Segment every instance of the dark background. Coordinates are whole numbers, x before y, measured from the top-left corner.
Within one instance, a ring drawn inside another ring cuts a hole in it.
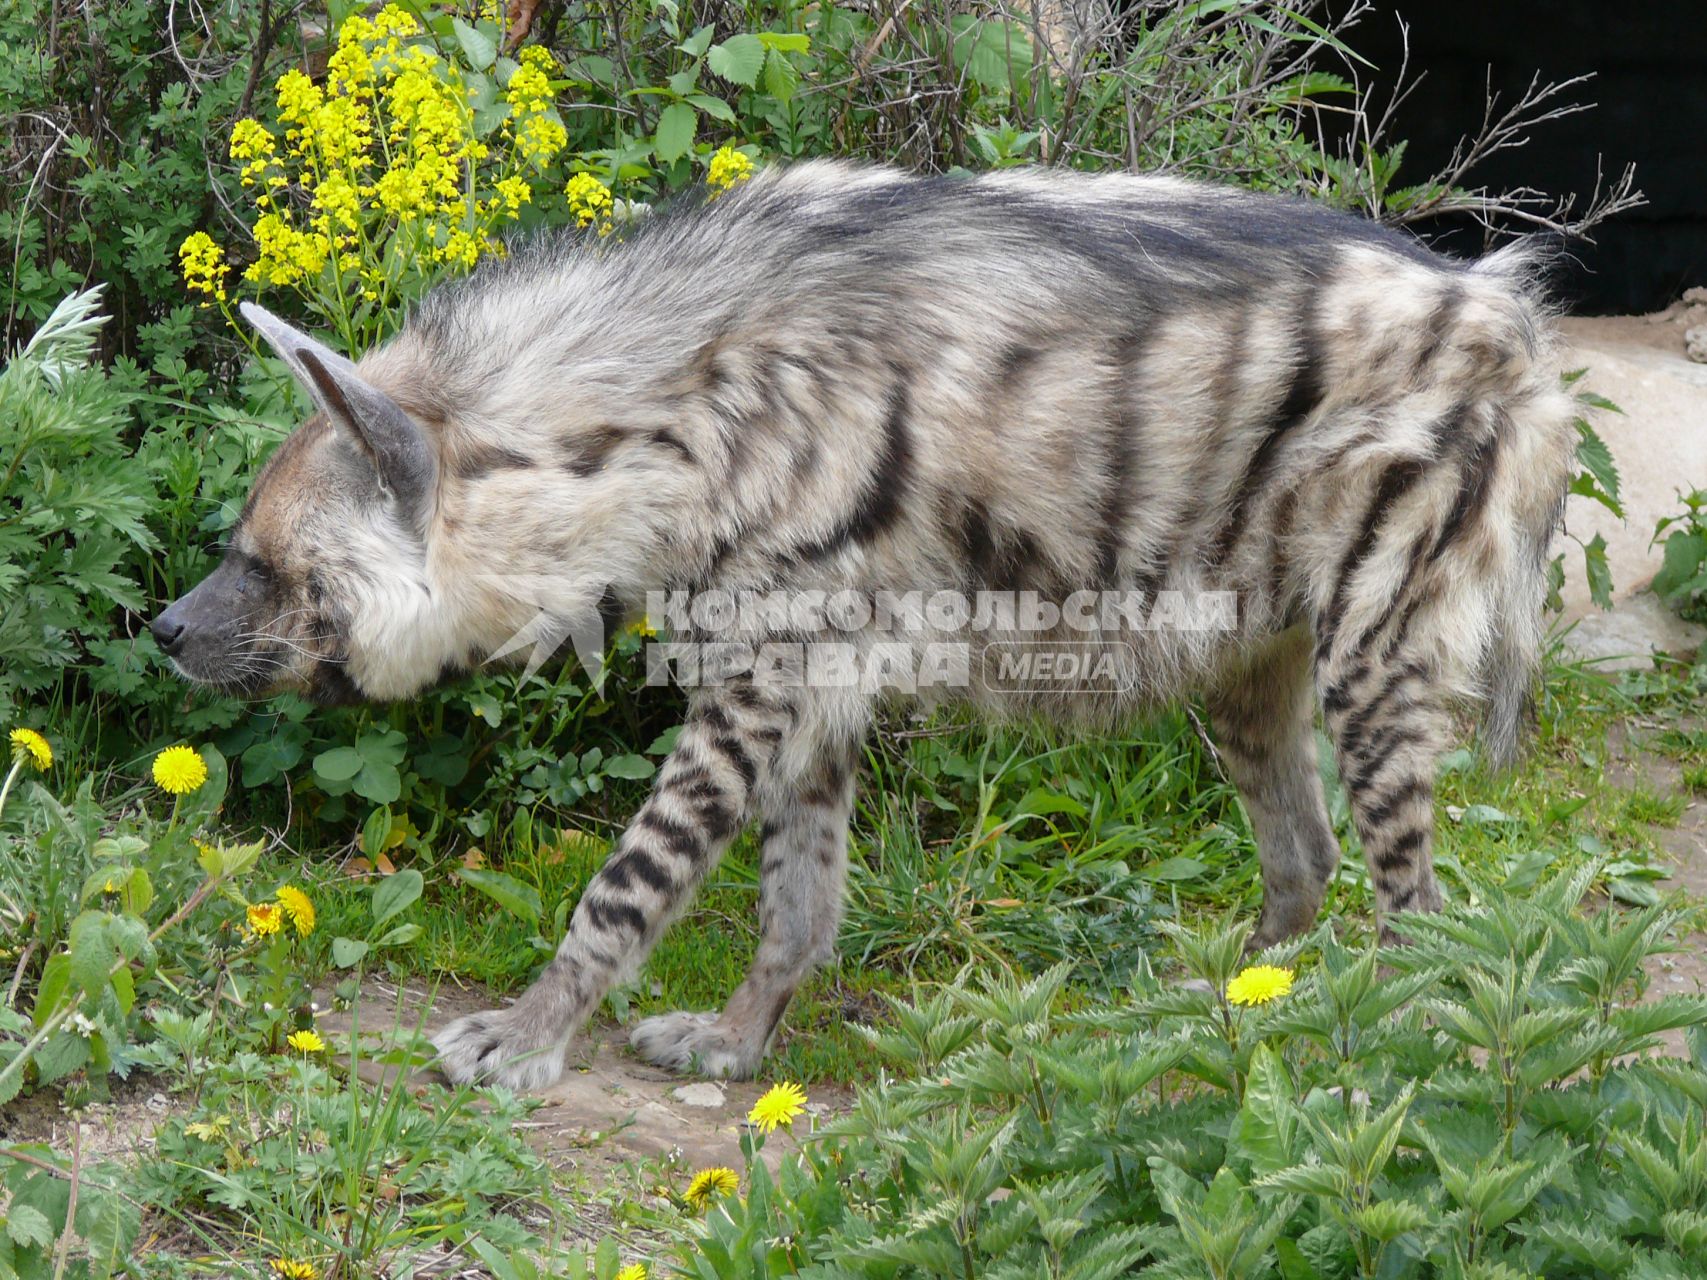
[[[1598,104],[1587,112],[1540,126],[1526,147],[1496,155],[1472,177],[1491,189],[1527,185],[1555,194],[1591,191],[1599,158],[1609,179],[1634,161],[1637,185],[1650,203],[1594,230],[1595,244],[1574,243],[1557,285],[1561,296],[1582,314],[1662,310],[1690,285],[1707,285],[1707,0],[1401,0],[1379,4],[1350,31],[1347,43],[1376,67],[1360,71],[1384,100],[1401,60],[1398,13],[1410,26],[1411,74],[1427,73],[1396,118],[1393,137],[1410,141],[1398,183],[1418,182],[1447,162],[1455,142],[1480,124],[1490,69],[1494,88],[1507,103],[1522,93],[1536,70],[1545,82],[1594,71],[1595,77],[1576,92],[1576,100]],[[1416,228],[1441,247],[1474,254],[1482,245],[1482,231],[1467,219]],[[1329,11],[1344,12],[1344,0],[1330,0]]]

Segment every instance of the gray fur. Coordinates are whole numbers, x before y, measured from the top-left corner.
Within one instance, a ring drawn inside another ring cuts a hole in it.
[[[1259,942],[1277,941],[1314,921],[1338,854],[1317,776],[1312,725],[1319,706],[1340,763],[1382,914],[1440,904],[1430,862],[1433,772],[1460,701],[1492,699],[1491,743],[1509,752],[1536,658],[1544,561],[1570,471],[1574,435],[1531,259],[1518,250],[1466,265],[1319,206],[1163,179],[1012,171],[975,179],[925,179],[816,162],[765,174],[701,210],[662,215],[626,240],[542,239],[436,293],[352,376],[408,413],[432,448],[434,490],[419,527],[365,492],[335,432],[292,438],[260,479],[233,553],[281,568],[267,604],[228,607],[276,639],[270,685],[377,699],[404,698],[502,648],[541,612],[638,611],[649,591],[747,587],[799,591],[1031,590],[1059,603],[1081,590],[1238,593],[1236,629],[1056,628],[1042,636],[934,624],[906,637],[912,653],[943,639],[969,643],[975,670],[1004,644],[1068,640],[1110,660],[1120,688],[1000,687],[985,677],[946,693],[999,715],[1030,715],[1096,730],[1201,691],[1257,833],[1265,890]],[[744,1076],[755,1069],[795,986],[834,946],[855,755],[875,698],[869,688],[780,687],[739,671],[692,694],[689,719],[647,802],[584,894],[555,960],[512,1008],[457,1021],[434,1037],[449,1076],[539,1088],[561,1073],[563,1047],[612,982],[635,967],[746,821],[764,821],[761,944],[752,972],[722,1015],[671,1015],[641,1024],[634,1044],[654,1062]],[[253,689],[257,659],[175,636],[187,675]],[[738,639],[824,638],[756,623]],[[865,654],[883,637],[847,634]]]

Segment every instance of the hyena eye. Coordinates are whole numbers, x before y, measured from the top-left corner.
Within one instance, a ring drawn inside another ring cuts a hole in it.
[[[264,563],[255,562],[248,565],[238,580],[236,588],[239,594],[247,594],[252,590],[258,590],[264,588],[270,580],[270,572]]]

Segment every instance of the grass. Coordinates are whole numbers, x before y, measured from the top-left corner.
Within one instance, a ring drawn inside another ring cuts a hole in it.
[[[1188,714],[1179,711],[1115,741],[1055,741],[1030,730],[950,723],[877,735],[856,826],[840,958],[806,985],[790,1011],[766,1075],[817,1087],[873,1080],[879,1059],[855,1027],[888,1019],[887,997],[907,997],[968,967],[1026,975],[1071,960],[1070,1005],[1093,1006],[1168,959],[1159,925],[1254,912],[1261,898],[1255,853],[1244,811]],[[347,1068],[254,1053],[229,1002],[203,1022],[163,1017],[135,1060],[187,1106],[135,1175],[148,1203],[144,1224],[178,1260],[150,1274],[207,1274],[190,1257],[256,1258],[257,1243],[362,1268],[389,1251],[549,1253],[606,1242],[602,1261],[656,1253],[688,1229],[680,1198],[692,1171],[669,1161],[639,1161],[593,1179],[574,1162],[592,1153],[554,1151],[555,1164],[527,1149],[530,1103],[484,1092],[364,1084]],[[1699,788],[1707,739],[1692,722],[1694,683],[1678,672],[1616,678],[1553,660],[1529,753],[1515,770],[1492,776],[1469,749],[1448,756],[1440,782],[1437,864],[1449,897],[1467,898],[1489,884],[1531,885],[1556,867],[1597,855],[1607,861],[1599,888],[1616,900],[1652,902],[1663,888],[1654,829],[1678,822],[1689,800],[1652,770],[1608,778],[1615,754],[1630,755],[1631,721],[1654,725],[1637,744],[1678,761],[1686,786]],[[511,914],[458,879],[459,857],[422,864],[424,897],[396,920],[419,926],[418,937],[369,957],[397,981],[479,983],[497,997],[526,985],[549,953],[566,912],[603,857],[604,842],[528,832],[524,825],[493,846],[492,863],[540,894],[544,924]],[[608,1000],[604,1015],[624,1022],[673,1008],[717,1009],[739,982],[757,944],[756,848],[750,835],[738,841],[690,910],[665,936],[636,982]],[[268,853],[257,881],[304,885],[319,907],[319,929],[292,954],[321,992],[349,978],[332,963],[330,938],[370,936],[374,885],[335,861]],[[1368,934],[1372,897],[1344,798],[1328,768],[1329,807],[1346,849],[1327,908],[1354,939]]]

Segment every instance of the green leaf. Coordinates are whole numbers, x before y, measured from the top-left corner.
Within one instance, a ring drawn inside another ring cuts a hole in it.
[[[471,66],[478,71],[485,71],[492,67],[497,57],[497,43],[460,17],[453,21],[453,29],[464,54]]]
[[[425,931],[421,925],[414,923],[406,923],[397,926],[373,942],[374,947],[387,947],[405,945],[416,940]]]
[[[660,115],[654,142],[654,153],[661,163],[671,163],[685,155],[691,146],[697,127],[698,114],[692,106],[684,102],[676,102],[665,108]]]
[[[58,1235],[44,1213],[30,1205],[13,1205],[5,1217],[7,1235],[18,1245],[26,1247],[36,1246],[44,1248],[54,1242]]]
[[[544,912],[540,896],[536,889],[500,871],[462,867],[457,869],[457,875],[468,884],[494,900],[507,911],[536,925]]]
[[[1233,1132],[1239,1149],[1249,1158],[1253,1171],[1259,1175],[1273,1174],[1294,1164],[1298,1114],[1295,1104],[1296,1091],[1277,1053],[1266,1043],[1258,1046],[1251,1060],[1245,1095]]]
[[[333,782],[342,782],[352,780],[360,773],[366,762],[360,752],[350,745],[331,749],[317,755],[313,762],[313,771],[320,780]]]
[[[372,905],[375,926],[380,925],[409,907],[422,895],[424,881],[421,872],[412,868],[406,868],[382,879],[374,891]]]
[[[381,853],[385,851],[394,823],[393,815],[388,805],[382,805],[371,812],[364,823],[361,838],[362,853],[371,860],[376,860]]]
[[[799,73],[783,52],[772,50],[767,53],[764,66],[765,91],[780,102],[787,103],[801,84]]]
[[[710,48],[706,60],[710,69],[720,77],[747,88],[753,88],[766,59],[766,48],[757,36],[743,32]]]
[[[641,755],[628,754],[615,757],[605,764],[604,771],[608,776],[624,779],[643,779],[651,777],[656,771],[656,766]]]
[[[399,799],[401,792],[401,774],[394,765],[369,760],[355,777],[352,787],[357,794],[376,804],[387,805]]]
[[[370,946],[367,942],[340,936],[333,939],[332,946],[332,959],[339,968],[350,968],[360,962],[368,952]]]
[[[69,948],[72,980],[88,995],[97,996],[109,986],[109,972],[114,961],[114,952],[106,937],[106,918],[103,912],[85,911],[74,920],[70,931]]]
[[[1599,435],[1586,420],[1579,418],[1574,422],[1580,436],[1576,452],[1577,460],[1595,486],[1584,494],[1599,501],[1621,519],[1624,515],[1620,497],[1620,476],[1609,449]],[[1584,492],[1576,489],[1573,485],[1573,492]]]
[[[697,58],[703,56],[710,44],[715,31],[714,27],[709,24],[699,28],[688,39],[678,46],[682,52],[693,58]]]
[[[1598,533],[1584,546],[1585,567],[1592,601],[1603,610],[1611,610],[1613,582],[1606,552],[1606,545],[1603,536]]]

